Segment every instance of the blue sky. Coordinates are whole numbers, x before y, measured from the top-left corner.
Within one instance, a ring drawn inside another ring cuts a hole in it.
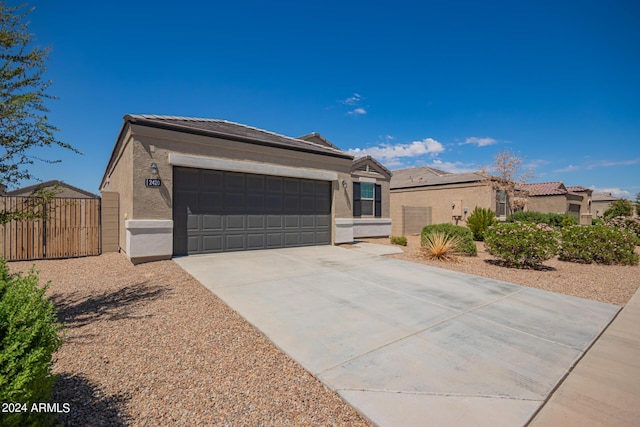
[[[41,46],[52,46],[46,77],[54,82],[49,91],[60,99],[50,102],[50,121],[61,130],[57,137],[84,152],[82,157],[53,148],[37,154],[63,160],[57,165],[36,164],[33,169],[41,180],[58,179],[96,193],[125,114],[158,114],[225,119],[294,137],[317,131],[344,150],[373,154],[391,169],[428,165],[458,173],[489,166],[496,151],[506,149],[519,153],[536,173],[535,182],[561,180],[567,185],[581,185],[632,199],[640,190],[640,5],[634,1],[415,1],[373,2],[369,1],[273,2],[119,1],[98,2],[31,0],[36,9],[30,16],[31,28]]]

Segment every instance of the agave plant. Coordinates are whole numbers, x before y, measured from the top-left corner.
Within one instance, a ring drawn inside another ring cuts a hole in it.
[[[430,259],[436,259],[446,261],[455,261],[460,253],[460,246],[462,241],[458,236],[454,236],[440,231],[435,231],[425,235],[423,235],[422,246],[426,257]]]

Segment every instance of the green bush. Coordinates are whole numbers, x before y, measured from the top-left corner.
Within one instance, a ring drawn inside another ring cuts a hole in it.
[[[604,225],[605,223],[604,219],[595,217],[595,218],[592,219],[592,224],[590,225]]]
[[[471,256],[477,256],[477,248],[473,239],[473,234],[469,228],[462,226],[458,226],[448,223],[429,225],[424,227],[421,234],[421,246],[424,247],[428,244],[428,240],[427,236],[432,234],[434,232],[442,232],[450,236],[455,236],[459,237],[461,241],[457,249],[460,253]]]
[[[474,240],[479,241],[484,241],[484,235],[488,227],[494,225],[496,222],[495,216],[495,212],[490,209],[476,207],[472,213],[467,219],[467,225],[472,232]]]
[[[60,328],[53,305],[45,296],[46,287],[38,287],[38,275],[33,269],[25,276],[9,273],[5,260],[0,260],[0,402],[25,403],[28,410],[33,403],[50,402],[54,378],[51,374],[52,356],[63,343],[59,335]],[[49,414],[28,411],[3,415],[2,425],[10,426],[25,425],[49,425],[53,420]]]
[[[608,225],[632,232],[634,234],[638,237],[639,241],[637,244],[640,244],[640,219],[634,217],[626,216],[622,216],[609,219],[606,223]]]
[[[631,202],[627,200],[623,199],[619,199],[612,202],[609,208],[605,211],[603,215],[606,220],[620,216],[629,217],[633,215],[633,206]]]
[[[554,227],[561,227],[573,225],[577,225],[577,220],[575,217],[568,215],[564,215],[552,213],[545,213],[533,211],[519,211],[512,214],[507,217],[507,222],[523,222],[535,224],[545,224]]]
[[[390,239],[392,244],[407,246],[407,238],[404,236],[391,236],[391,238]]]
[[[640,257],[634,252],[638,238],[629,231],[606,225],[597,225],[585,227],[578,226],[568,227],[562,230],[562,247],[559,258],[566,261],[585,263],[637,265]]]
[[[509,265],[521,268],[537,268],[546,260],[551,258],[558,253],[560,246],[560,233],[544,223],[538,224],[516,222],[500,224],[489,227],[485,235],[485,246],[489,253],[503,260]]]

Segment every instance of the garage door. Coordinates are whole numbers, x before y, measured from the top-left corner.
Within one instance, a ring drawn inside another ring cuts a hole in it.
[[[253,174],[174,167],[173,198],[174,240],[174,255],[180,255],[331,244],[331,182]]]

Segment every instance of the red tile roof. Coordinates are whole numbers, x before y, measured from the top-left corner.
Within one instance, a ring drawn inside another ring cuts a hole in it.
[[[547,182],[539,183],[523,184],[520,188],[529,192],[529,196],[538,196],[557,195],[561,195],[569,193],[567,189],[562,182],[559,181],[555,182]]]

